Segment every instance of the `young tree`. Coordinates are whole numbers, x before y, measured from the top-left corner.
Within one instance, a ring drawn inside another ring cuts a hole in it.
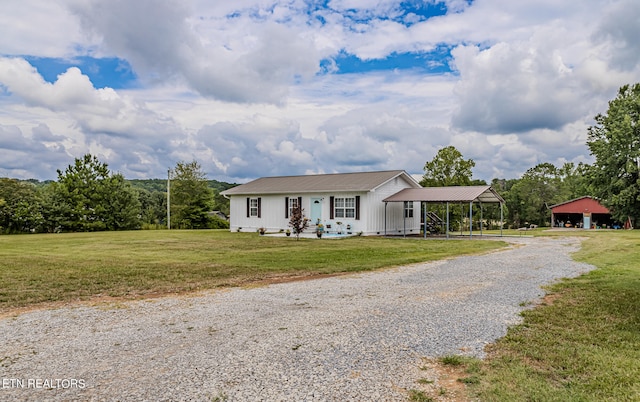
[[[594,195],[602,199],[602,203],[609,208],[614,219],[623,222],[630,218],[636,222],[640,215],[640,82],[632,86],[626,85],[621,87],[616,98],[609,102],[609,107],[606,114],[599,114],[595,117],[596,125],[589,127],[587,144],[596,161],[590,170],[590,176],[593,187]]]
[[[174,170],[174,174],[171,184],[170,207],[171,205],[171,226],[188,229],[198,229],[210,227],[212,219],[208,213],[212,210],[213,202],[213,192],[209,186],[205,174],[202,170],[200,165],[196,160],[189,163],[178,162]]]
[[[465,160],[460,152],[453,146],[449,146],[439,150],[435,157],[429,162],[425,163],[423,179],[420,184],[426,187],[462,186],[471,185],[472,179],[472,169],[476,163],[471,159]]]
[[[309,219],[304,216],[304,210],[298,206],[292,208],[289,224],[288,225],[292,228],[297,240],[299,240],[300,235],[304,230],[308,228],[309,223]]]

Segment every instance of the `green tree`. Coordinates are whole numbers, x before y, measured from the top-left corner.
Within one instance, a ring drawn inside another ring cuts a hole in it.
[[[171,183],[171,194],[170,198],[171,216],[171,226],[186,229],[194,229],[209,228],[212,222],[212,219],[209,213],[212,209],[214,198],[213,192],[209,187],[205,174],[202,170],[200,165],[196,160],[189,163],[178,162],[173,172],[173,177]]]
[[[430,161],[425,164],[423,178],[420,184],[425,187],[462,186],[472,185],[472,169],[476,163],[471,159],[465,160],[460,152],[453,146],[449,146],[439,150],[435,157]]]
[[[55,224],[56,230],[71,231],[89,231],[134,229],[140,227],[140,206],[137,193],[124,179],[121,174],[111,175],[107,165],[101,162],[94,156],[88,154],[81,158],[76,158],[74,165],[69,165],[64,172],[58,170],[58,182],[53,184],[48,194],[48,210],[50,226]]]
[[[606,114],[598,114],[595,118],[596,124],[588,129],[588,137],[587,144],[596,161],[590,170],[591,185],[595,196],[601,198],[603,204],[609,208],[614,219],[623,222],[630,218],[635,224],[640,216],[640,82],[632,86],[626,85],[621,87],[616,98],[610,102]]]
[[[44,218],[42,212],[43,205],[41,196],[34,184],[27,182],[22,182],[15,179],[4,178],[0,178],[0,233],[13,233],[41,231],[44,223]]]
[[[563,200],[559,194],[560,184],[558,170],[552,163],[541,163],[529,169],[523,174],[522,178],[515,183],[509,192],[508,198],[506,199],[509,210],[512,214],[514,225],[521,226],[529,224],[544,225],[548,223],[550,216],[549,206]]]
[[[137,188],[138,198],[141,205],[141,218],[143,223],[151,225],[165,225],[167,216],[166,203],[166,192],[156,191],[150,191],[143,188]],[[164,181],[166,188],[166,178]]]
[[[577,166],[573,163],[565,163],[562,167],[558,169],[558,176],[560,180],[559,198],[557,202],[561,202],[593,194],[588,176],[590,166],[581,162]]]
[[[105,213],[103,217],[107,230],[123,230],[136,229],[140,228],[141,206],[139,200],[138,192],[127,182],[122,174],[118,173],[112,175],[102,183],[102,196]]]
[[[581,163],[577,165],[573,163],[565,163],[560,169],[549,163],[541,163],[530,169],[519,179],[493,179],[492,186],[505,200],[506,204],[504,212],[505,220],[509,226],[521,227],[527,224],[548,225],[550,217],[549,206],[590,194],[590,186],[587,177],[588,165]]]

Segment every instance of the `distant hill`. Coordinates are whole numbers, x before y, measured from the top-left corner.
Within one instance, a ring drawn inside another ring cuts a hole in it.
[[[134,188],[138,188],[147,190],[151,192],[158,191],[162,192],[166,192],[167,184],[166,179],[126,179]],[[216,190],[216,193],[219,193],[230,188],[237,186],[239,184],[234,184],[225,182],[221,182],[216,180],[207,180],[208,184],[210,188]]]
[[[166,192],[167,184],[166,179],[125,179],[135,188],[144,189],[153,192],[157,191],[162,192]],[[239,185],[235,183],[230,183],[213,180],[208,180],[209,187],[215,190],[218,194],[223,191]],[[55,180],[50,180],[40,181],[36,179],[28,179],[26,180],[18,180],[22,182],[27,182],[39,187],[45,186]]]

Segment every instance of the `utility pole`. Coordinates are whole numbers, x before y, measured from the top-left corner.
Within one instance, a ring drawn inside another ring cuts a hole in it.
[[[168,169],[167,189],[167,227],[169,231],[171,229],[171,225],[170,221],[171,217],[170,210],[170,179],[171,169]]]

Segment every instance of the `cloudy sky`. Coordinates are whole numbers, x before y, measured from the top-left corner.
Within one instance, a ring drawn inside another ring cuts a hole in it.
[[[162,178],[176,162],[198,160],[209,178],[239,183],[261,176],[401,169],[418,175],[441,147],[455,145],[465,157],[475,159],[474,179],[515,178],[538,163],[592,162],[585,142],[595,114],[603,112],[622,84],[640,82],[640,8],[635,0],[406,0],[220,0],[2,0],[0,19],[0,177],[56,179],[56,169],[64,170],[74,159],[89,152],[128,178]]]

